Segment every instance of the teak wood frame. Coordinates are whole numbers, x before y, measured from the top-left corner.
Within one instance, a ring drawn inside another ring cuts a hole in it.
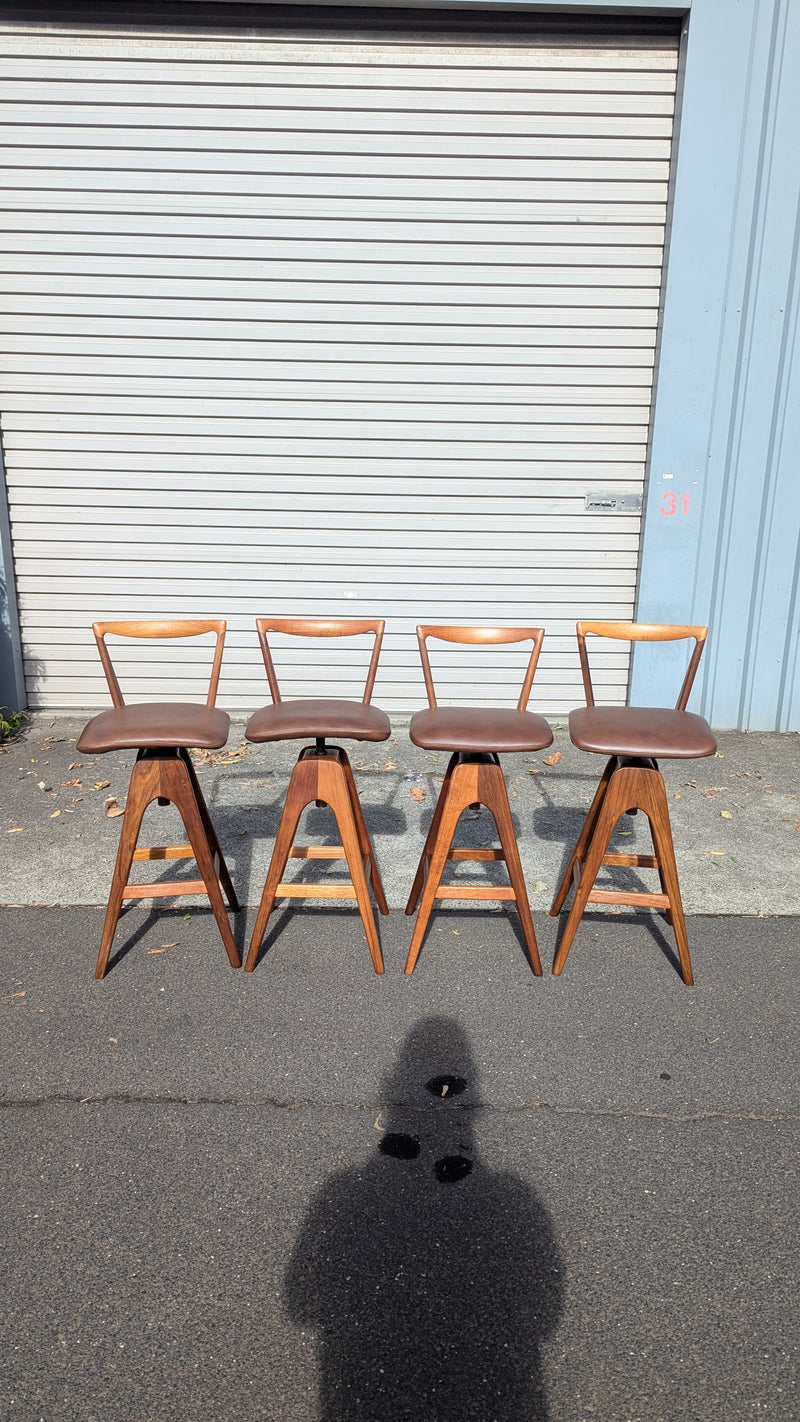
[[[327,746],[324,737],[317,737],[314,746],[304,746],[293,769],[244,968],[244,972],[253,972],[275,898],[332,898],[356,900],[375,973],[384,974],[383,958],[369,894],[370,884],[381,915],[388,915],[388,907],[368,831],[366,827],[349,758],[344,748]],[[370,705],[385,626],[384,620],[324,620],[257,618],[256,624],[273,704],[282,700],[268,640],[269,631],[304,637],[338,637],[373,633],[374,643],[362,698],[363,705]],[[313,802],[319,807],[326,805],[333,811],[341,839],[339,846],[300,846],[292,843],[302,811]],[[284,882],[282,877],[289,858],[346,860],[351,882],[343,884],[313,884],[301,881]]]
[[[95,973],[99,980],[105,976],[123,901],[137,899],[207,893],[231,966],[240,967],[240,957],[233,938],[223,898],[223,890],[231,912],[239,911],[239,902],[188,752],[185,748],[140,749],[132,770]],[[114,707],[120,708],[125,704],[105,640],[107,634],[138,638],[161,639],[192,637],[212,632],[217,634],[206,705],[215,706],[226,628],[225,619],[96,622],[92,626]],[[136,848],[145,810],[155,799],[162,806],[172,802],[180,813],[190,844]],[[129,885],[128,880],[133,861],[157,861],[195,858],[202,879]]]
[[[404,971],[407,976],[414,972],[435,902],[442,899],[509,901],[515,902],[532,971],[541,977],[542,969],[502,768],[497,754],[492,751],[467,752],[455,751],[451,756],[405,910],[409,917],[420,904]],[[532,639],[533,646],[516,709],[526,710],[544,636],[543,628],[454,627],[438,625],[419,625],[417,634],[429,708],[438,708],[427,646],[428,637],[451,643],[475,645],[504,645]],[[466,848],[452,849],[452,842],[459,819],[465,808],[486,805],[495,821],[502,849]],[[441,878],[447,861],[498,861],[505,862],[511,886],[441,884]]]
[[[576,893],[556,953],[552,970],[555,976],[562,972],[579,923],[588,904],[595,903],[663,909],[676,938],[682,978],[688,986],[694,982],[673,844],[666,791],[656,760],[651,757],[615,755],[608,760],[586,819],[551,908],[551,916],[558,916],[574,883]],[[695,644],[675,709],[685,711],[707,634],[707,627],[583,621],[577,624],[578,647],[587,706],[594,707],[595,703],[585,639],[587,633],[624,641],[674,641],[694,638]],[[654,855],[607,853],[607,847],[621,815],[640,809],[649,819]],[[661,887],[661,893],[594,888],[597,873],[603,865],[657,869]]]

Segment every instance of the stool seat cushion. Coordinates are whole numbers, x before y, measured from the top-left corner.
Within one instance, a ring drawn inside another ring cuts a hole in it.
[[[114,750],[181,748],[214,749],[222,747],[228,738],[230,722],[228,714],[216,708],[195,703],[158,702],[125,705],[101,712],[87,724],[75,746],[80,753],[101,753]]]
[[[290,739],[327,738],[379,741],[387,740],[391,732],[389,719],[385,712],[373,706],[341,699],[298,699],[264,706],[252,715],[245,730],[245,736],[249,741],[257,743]]]
[[[603,707],[594,706],[575,709],[569,714],[569,728],[572,741],[580,750],[607,755],[660,758],[697,758],[711,755],[715,752],[717,743],[707,721],[697,714],[667,708]]]
[[[512,709],[457,707],[439,707],[420,710],[413,715],[409,729],[410,738],[414,744],[427,749],[447,751],[510,752],[537,750],[549,746],[553,740],[552,730],[544,718],[533,713]]]

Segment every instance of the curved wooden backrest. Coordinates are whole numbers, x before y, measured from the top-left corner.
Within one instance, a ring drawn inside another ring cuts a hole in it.
[[[385,625],[385,621],[380,619],[299,619],[262,617],[255,620],[273,703],[280,703],[282,699],[267,638],[268,632],[277,632],[292,636],[309,637],[344,637],[372,633],[375,639],[361,704],[369,705],[374,685]]]
[[[518,703],[517,709],[522,710],[526,709],[545,633],[543,628],[519,627],[470,627],[423,624],[416,628],[429,706],[435,710],[437,703],[426,642],[429,637],[450,643],[480,645],[504,645],[532,639],[533,646]]]
[[[223,651],[226,628],[226,619],[161,619],[157,620],[138,620],[94,622],[92,627],[114,706],[119,708],[125,704],[105,641],[108,634],[131,638],[161,639],[196,637],[213,631],[217,636],[206,703],[210,708],[215,705]]]
[[[654,624],[608,621],[579,621],[576,625],[580,661],[587,706],[591,707],[595,705],[585,638],[587,634],[595,635],[625,641],[674,641],[694,638],[695,643],[690,662],[676,704],[676,710],[685,710],[707,635],[708,627],[701,626]]]

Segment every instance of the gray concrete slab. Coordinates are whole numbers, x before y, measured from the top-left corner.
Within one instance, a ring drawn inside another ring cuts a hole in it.
[[[719,734],[719,755],[705,760],[664,763],[684,906],[688,913],[800,914],[800,736],[727,732]],[[0,799],[6,852],[0,878],[0,904],[104,904],[119,836],[120,819],[106,817],[105,802],[112,796],[123,807],[133,755],[77,756],[74,744],[86,718],[36,714],[24,735],[0,753]],[[575,751],[564,728],[556,724],[554,748],[544,756],[505,756],[504,764],[524,869],[533,905],[548,906],[594,792],[603,760]],[[201,781],[241,897],[250,906],[258,903],[297,744],[255,747],[243,742],[243,722],[233,726],[226,753],[198,762]],[[384,745],[350,747],[360,791],[391,908],[404,907],[447,758],[414,748],[401,726]],[[152,807],[145,820],[146,843],[182,842],[186,837],[174,811]],[[619,822],[616,849],[650,851],[649,831],[642,815]],[[459,840],[487,846],[495,843],[492,817],[485,810],[474,821],[462,820]],[[329,810],[308,810],[303,831],[312,841],[336,842]],[[337,880],[337,864],[297,864],[296,875]],[[613,871],[635,887],[654,887],[650,872]],[[480,870],[487,882],[504,882],[502,867],[489,865]],[[136,867],[138,878],[159,877],[149,865]],[[174,877],[173,863],[160,877]],[[184,873],[195,876],[191,862]]]

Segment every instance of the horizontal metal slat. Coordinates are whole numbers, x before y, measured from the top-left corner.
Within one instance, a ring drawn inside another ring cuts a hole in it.
[[[272,400],[218,399],[196,399],[65,393],[3,393],[3,426],[5,430],[80,429],[131,429],[152,433],[158,428],[174,433],[236,433],[253,435],[270,432],[274,424],[293,426],[299,421],[392,422],[440,426],[450,421],[455,429],[492,430],[508,425],[529,429],[547,424],[647,426],[648,411],[644,402],[627,405],[623,402],[600,404],[532,402],[526,405],[485,400],[477,410],[474,403],[431,399],[417,403],[411,400],[329,400],[316,398]]]
[[[291,61],[273,63],[269,54],[255,62],[252,50],[238,62],[228,63],[207,52],[195,63],[175,44],[167,61],[145,56],[122,56],[110,46],[90,57],[86,48],[76,46],[68,53],[69,37],[65,37],[56,55],[44,54],[41,37],[37,37],[35,54],[9,52],[5,38],[0,39],[3,67],[10,80],[52,84],[61,81],[161,84],[284,86],[314,85],[321,93],[366,89],[427,90],[452,85],[458,92],[529,93],[570,97],[577,91],[595,96],[648,96],[653,103],[674,101],[676,60],[674,52],[665,60],[659,55],[658,66],[641,68],[626,60],[623,68],[601,67],[596,54],[584,54],[571,65],[558,51],[543,52],[538,64],[517,53],[517,64],[504,68],[492,62],[497,50],[485,46],[481,61],[470,67],[452,56],[449,64],[438,63],[433,51],[415,64],[401,64],[374,47],[375,62],[362,53],[360,64]]]
[[[217,33],[213,35],[213,54],[209,55],[209,36],[191,33],[191,25],[185,25],[174,36],[152,35],[137,30],[102,32],[102,27],[88,26],[78,35],[70,25],[59,34],[55,28],[30,26],[0,21],[0,55],[30,56],[34,36],[36,59],[96,59],[115,62],[167,60],[170,65],[195,61],[218,63],[253,63],[256,56],[275,66],[348,66],[370,76],[380,64],[401,69],[455,68],[468,73],[473,66],[480,73],[519,71],[524,73],[568,71],[611,73],[619,71],[625,75],[672,73],[676,70],[676,44],[653,38],[627,44],[595,41],[585,44],[570,42],[564,47],[535,36],[507,45],[499,35],[483,36],[473,46],[462,36],[448,42],[447,36],[411,44],[395,34],[382,36],[371,32],[368,39],[350,40],[292,34],[282,38],[273,33],[241,39]]]
[[[378,508],[372,500],[367,510],[357,505],[337,512],[318,507],[295,510],[271,507],[267,498],[259,508],[231,508],[226,501],[224,521],[216,518],[211,532],[209,509],[184,503],[176,508],[159,506],[157,520],[152,517],[151,506],[129,495],[125,505],[105,504],[86,493],[57,504],[57,518],[49,525],[42,520],[40,507],[21,498],[16,502],[12,527],[16,547],[24,553],[78,540],[169,543],[182,535],[201,551],[209,538],[217,551],[230,545],[240,548],[308,547],[311,534],[322,548],[329,541],[342,548],[357,548],[367,557],[374,540],[391,544],[392,548],[424,546],[431,550],[453,546],[480,552],[486,559],[509,548],[526,548],[542,567],[560,559],[623,558],[625,566],[637,560],[639,519],[626,516],[603,515],[601,546],[592,534],[592,519],[580,514],[557,519],[517,512],[510,524],[505,513],[486,510],[484,499],[436,511],[424,504],[415,511]]]
[[[521,114],[535,122],[546,115],[564,119],[590,115],[605,119],[671,119],[674,107],[674,92],[597,92],[581,86],[579,74],[563,75],[560,88],[552,91],[487,83],[465,87],[450,71],[437,82],[429,70],[413,84],[409,70],[398,74],[394,83],[371,84],[363,74],[361,84],[332,84],[308,70],[305,81],[282,72],[280,81],[243,82],[241,78],[224,81],[215,73],[193,79],[174,71],[153,77],[143,73],[132,79],[95,72],[78,85],[71,78],[51,72],[44,88],[41,75],[30,79],[6,77],[3,84],[3,104],[39,107],[43,93],[47,94],[47,106],[62,105],[67,113],[75,106],[161,107],[174,112],[189,109],[201,114],[238,113],[260,116],[275,111],[286,114],[287,126],[295,127],[295,115],[333,113],[339,122],[340,112],[392,112],[401,123],[409,113],[430,115],[437,110],[468,125],[473,118],[496,114]],[[629,121],[621,131],[631,131]]]

